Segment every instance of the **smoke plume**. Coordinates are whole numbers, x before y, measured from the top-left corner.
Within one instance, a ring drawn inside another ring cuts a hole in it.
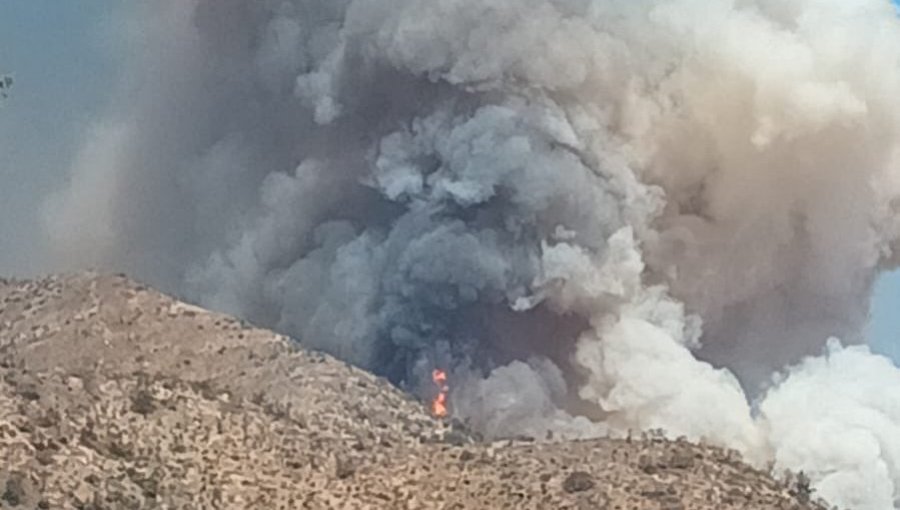
[[[427,398],[434,367],[450,372],[452,413],[490,436],[583,437],[654,428],[737,448],[753,463],[807,472],[831,502],[861,510],[895,508],[900,498],[900,371],[859,344],[873,278],[896,261],[900,240],[900,23],[889,0],[225,0],[165,0],[134,14],[141,29],[132,42],[132,67],[106,119],[91,131],[71,171],[71,183],[46,203],[46,226],[66,263],[122,269],[193,300],[285,332],[307,346],[331,352]]]

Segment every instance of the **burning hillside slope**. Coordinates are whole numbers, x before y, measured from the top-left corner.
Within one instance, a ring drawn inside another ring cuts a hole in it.
[[[432,418],[421,405],[382,380],[325,355],[292,349],[283,337],[168,298],[124,278],[84,275],[0,284],[0,476],[0,508],[194,508],[224,509],[339,508],[515,508],[816,509],[796,483],[792,490],[741,463],[736,455],[719,449],[657,439],[542,443],[516,441],[482,444],[460,430]]]

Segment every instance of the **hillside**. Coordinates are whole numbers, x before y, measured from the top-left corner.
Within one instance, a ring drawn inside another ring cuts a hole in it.
[[[411,508],[774,509],[817,508],[802,490],[792,490],[742,463],[734,454],[712,447],[656,439],[539,443],[523,440],[480,444],[455,426],[432,418],[420,403],[379,378],[324,355],[293,348],[285,337],[174,300],[122,277],[86,274],[29,281],[0,281],[0,459],[0,509],[247,508]]]

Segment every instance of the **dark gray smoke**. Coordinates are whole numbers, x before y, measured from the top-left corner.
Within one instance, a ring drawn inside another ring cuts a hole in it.
[[[900,25],[888,0],[441,0],[338,0],[331,1],[165,0],[134,14],[141,22],[131,72],[106,121],[95,127],[72,169],[72,183],[47,204],[47,226],[66,262],[123,269],[200,302],[284,331],[305,345],[324,349],[427,397],[431,368],[450,370],[452,412],[490,435],[529,434],[593,435],[656,427],[737,447],[754,462],[807,471],[831,501],[863,510],[892,508],[900,493],[900,409],[864,390],[900,391],[899,371],[862,347],[832,347],[773,382],[772,374],[821,351],[830,335],[858,343],[872,281],[879,270],[892,264],[898,237],[900,98]]]

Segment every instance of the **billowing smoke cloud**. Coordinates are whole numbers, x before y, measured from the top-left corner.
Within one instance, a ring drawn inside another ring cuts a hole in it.
[[[427,397],[431,368],[450,370],[452,412],[489,435],[584,436],[653,428],[737,447],[753,462],[809,472],[820,492],[839,504],[865,510],[893,508],[900,499],[900,370],[861,347],[825,346],[829,336],[858,344],[874,276],[895,261],[899,235],[900,25],[888,0],[331,0],[169,0],[145,9],[130,76],[108,119],[91,134],[73,168],[71,185],[47,203],[47,227],[68,262],[120,268],[193,299],[286,332],[308,346],[324,349]]]

